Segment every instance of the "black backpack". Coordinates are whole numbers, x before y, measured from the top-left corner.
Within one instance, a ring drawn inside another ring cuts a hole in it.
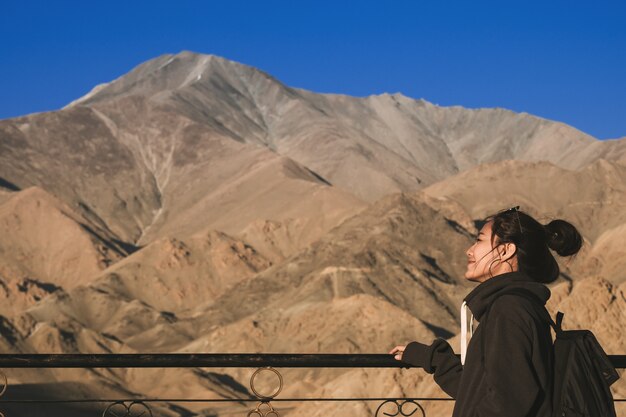
[[[539,298],[529,291],[517,288],[502,292],[500,295],[509,294],[517,294],[539,305],[544,316],[557,334],[553,344],[554,356],[553,417],[616,417],[616,413],[610,386],[619,379],[619,375],[613,366],[608,357],[591,331],[587,330],[563,330],[561,326],[564,314],[558,311],[555,324]]]
[[[553,409],[556,416],[575,417],[579,416],[600,417],[616,416],[613,398],[609,387],[618,380],[619,376],[606,354],[591,331],[587,330],[562,330],[561,325],[564,313],[558,312],[556,323],[551,322],[556,333],[556,338],[554,342],[555,364],[554,395]]]

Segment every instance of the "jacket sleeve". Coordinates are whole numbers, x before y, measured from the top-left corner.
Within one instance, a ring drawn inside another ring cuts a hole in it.
[[[511,303],[507,304],[503,297],[493,304],[482,335],[484,343],[484,364],[486,388],[486,396],[477,404],[476,415],[480,417],[494,417],[498,416],[517,417],[526,417],[533,408],[540,392],[540,385],[536,377],[532,361],[533,337],[533,331],[530,324],[524,321]]]
[[[442,339],[436,339],[430,346],[417,342],[412,342],[406,346],[405,350],[402,357],[402,361],[413,366],[422,368],[427,372],[434,375],[435,382],[449,395],[455,399],[463,369],[459,358],[454,352],[448,342]]]

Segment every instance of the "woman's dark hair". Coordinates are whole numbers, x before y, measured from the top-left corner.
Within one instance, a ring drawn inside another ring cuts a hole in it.
[[[558,278],[560,271],[558,264],[550,250],[551,249],[561,256],[570,256],[575,254],[581,249],[583,241],[582,237],[574,225],[564,220],[557,219],[543,225],[525,212],[520,211],[518,206],[492,215],[485,220],[492,222],[492,239],[497,239],[497,244],[508,243],[515,243],[519,270],[525,273],[538,282],[551,283]]]

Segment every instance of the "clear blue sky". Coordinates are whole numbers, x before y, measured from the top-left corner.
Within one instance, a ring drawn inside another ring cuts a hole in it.
[[[340,1],[210,1],[54,1],[4,0],[0,12],[0,119],[59,108],[90,90],[94,85],[111,80],[158,55],[186,50],[215,54],[263,69],[289,85],[319,92],[341,93],[358,96],[397,92],[443,105],[461,105],[467,107],[501,107],[562,121],[601,139],[626,136],[626,1],[529,0],[525,1],[446,1],[442,0]]]

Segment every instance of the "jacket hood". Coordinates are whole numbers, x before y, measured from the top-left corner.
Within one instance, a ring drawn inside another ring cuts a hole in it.
[[[532,293],[538,297],[544,304],[549,299],[551,294],[549,289],[545,285],[532,280],[530,277],[523,273],[517,271],[509,273],[498,275],[483,282],[475,288],[466,296],[464,300],[476,319],[480,321],[481,317],[493,301],[497,298],[499,293],[515,288],[521,288]]]

